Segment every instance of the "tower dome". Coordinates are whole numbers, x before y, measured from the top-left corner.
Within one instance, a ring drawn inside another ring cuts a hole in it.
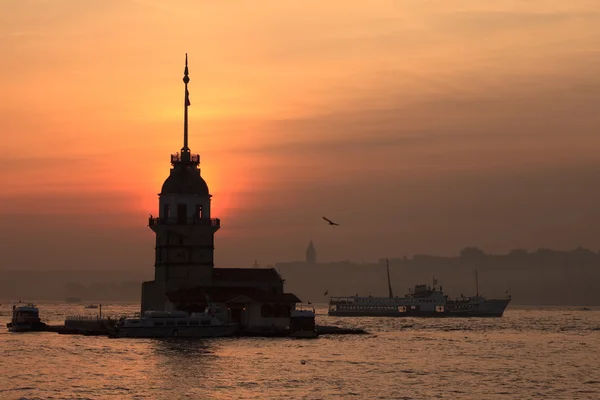
[[[164,181],[160,194],[171,194],[182,195],[191,194],[209,197],[209,189],[207,184],[200,174],[200,170],[196,168],[182,165],[175,165],[175,168],[171,169],[170,176]]]

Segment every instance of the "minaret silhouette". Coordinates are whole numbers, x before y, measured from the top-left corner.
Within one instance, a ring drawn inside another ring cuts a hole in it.
[[[186,55],[183,81],[184,83],[184,125],[183,146],[180,153],[172,154],[170,175],[164,182],[159,195],[159,208],[158,217],[149,218],[149,226],[156,235],[155,272],[155,280],[143,283],[142,296],[142,313],[146,310],[164,310],[165,294],[174,290],[210,284],[214,265],[214,235],[220,227],[220,219],[211,218],[211,196],[208,186],[202,177],[199,169],[200,159],[199,154],[191,154],[188,144],[188,109],[190,105],[188,86],[189,81],[188,59]]]
[[[306,263],[309,264],[316,264],[316,258],[317,256],[315,248],[313,244],[312,240],[311,240],[306,251]]]

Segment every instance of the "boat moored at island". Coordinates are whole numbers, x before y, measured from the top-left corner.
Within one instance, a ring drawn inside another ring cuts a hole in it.
[[[109,332],[110,336],[120,338],[153,338],[176,337],[204,338],[207,337],[222,337],[233,336],[237,332],[239,327],[237,323],[223,322],[217,317],[218,311],[208,306],[205,311],[201,313],[193,313],[189,314],[183,311],[147,311],[140,317],[126,318],[122,318],[118,321],[113,329]]]
[[[371,316],[394,317],[501,317],[511,300],[511,296],[507,292],[507,297],[502,299],[487,299],[479,294],[478,290],[475,296],[463,296],[453,299],[444,293],[442,286],[436,287],[437,279],[433,279],[433,286],[417,285],[403,297],[394,297],[392,291],[389,275],[389,263],[388,266],[388,277],[389,297],[361,297],[357,296],[349,297],[330,297],[328,315],[333,316]]]
[[[289,332],[290,330],[289,336],[296,338],[314,338],[318,337],[319,333],[316,328],[315,319],[315,314],[314,310],[296,309],[291,312],[290,321]]]
[[[45,331],[47,328],[47,324],[41,321],[39,317],[39,310],[32,302],[24,305],[13,305],[11,322],[7,323],[7,327],[10,332],[22,332]]]

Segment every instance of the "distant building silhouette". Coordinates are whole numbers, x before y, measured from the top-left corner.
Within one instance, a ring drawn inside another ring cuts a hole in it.
[[[309,264],[316,264],[316,251],[314,246],[312,240],[311,240],[306,251],[306,263]]]
[[[431,282],[432,275],[440,282],[451,297],[457,297],[461,294],[473,295],[478,292],[486,296],[502,296],[509,290],[515,305],[600,305],[600,293],[597,289],[597,284],[600,280],[600,254],[584,248],[569,250],[556,250],[541,248],[534,251],[518,248],[503,254],[490,254],[477,247],[471,246],[462,249],[458,256],[441,256],[418,254],[408,257],[389,257],[390,279],[396,295],[402,296],[409,291],[410,285]],[[348,296],[359,293],[385,297],[389,289],[383,258],[379,262],[363,263],[345,261],[310,263],[307,249],[307,261],[278,262],[274,266],[285,275],[291,291],[313,301],[328,301],[327,297],[322,294],[326,291],[333,296]],[[478,280],[474,278],[477,270]]]

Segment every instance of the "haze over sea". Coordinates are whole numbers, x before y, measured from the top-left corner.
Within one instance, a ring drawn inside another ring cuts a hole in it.
[[[600,345],[600,308],[585,310],[579,307],[541,308],[510,306],[502,318],[487,319],[337,318],[327,317],[327,305],[317,305],[317,324],[361,327],[370,331],[369,335],[323,336],[315,340],[248,338],[223,338],[207,340],[181,340],[114,339],[50,333],[10,333],[2,328],[0,335],[0,399],[337,399],[342,398],[379,399],[600,399],[600,376],[598,372]],[[61,324],[66,315],[92,313],[81,305],[54,303],[39,303],[40,315],[54,324]],[[116,316],[136,312],[139,304],[103,305],[103,314]],[[10,318],[10,305],[0,306],[3,327]]]

